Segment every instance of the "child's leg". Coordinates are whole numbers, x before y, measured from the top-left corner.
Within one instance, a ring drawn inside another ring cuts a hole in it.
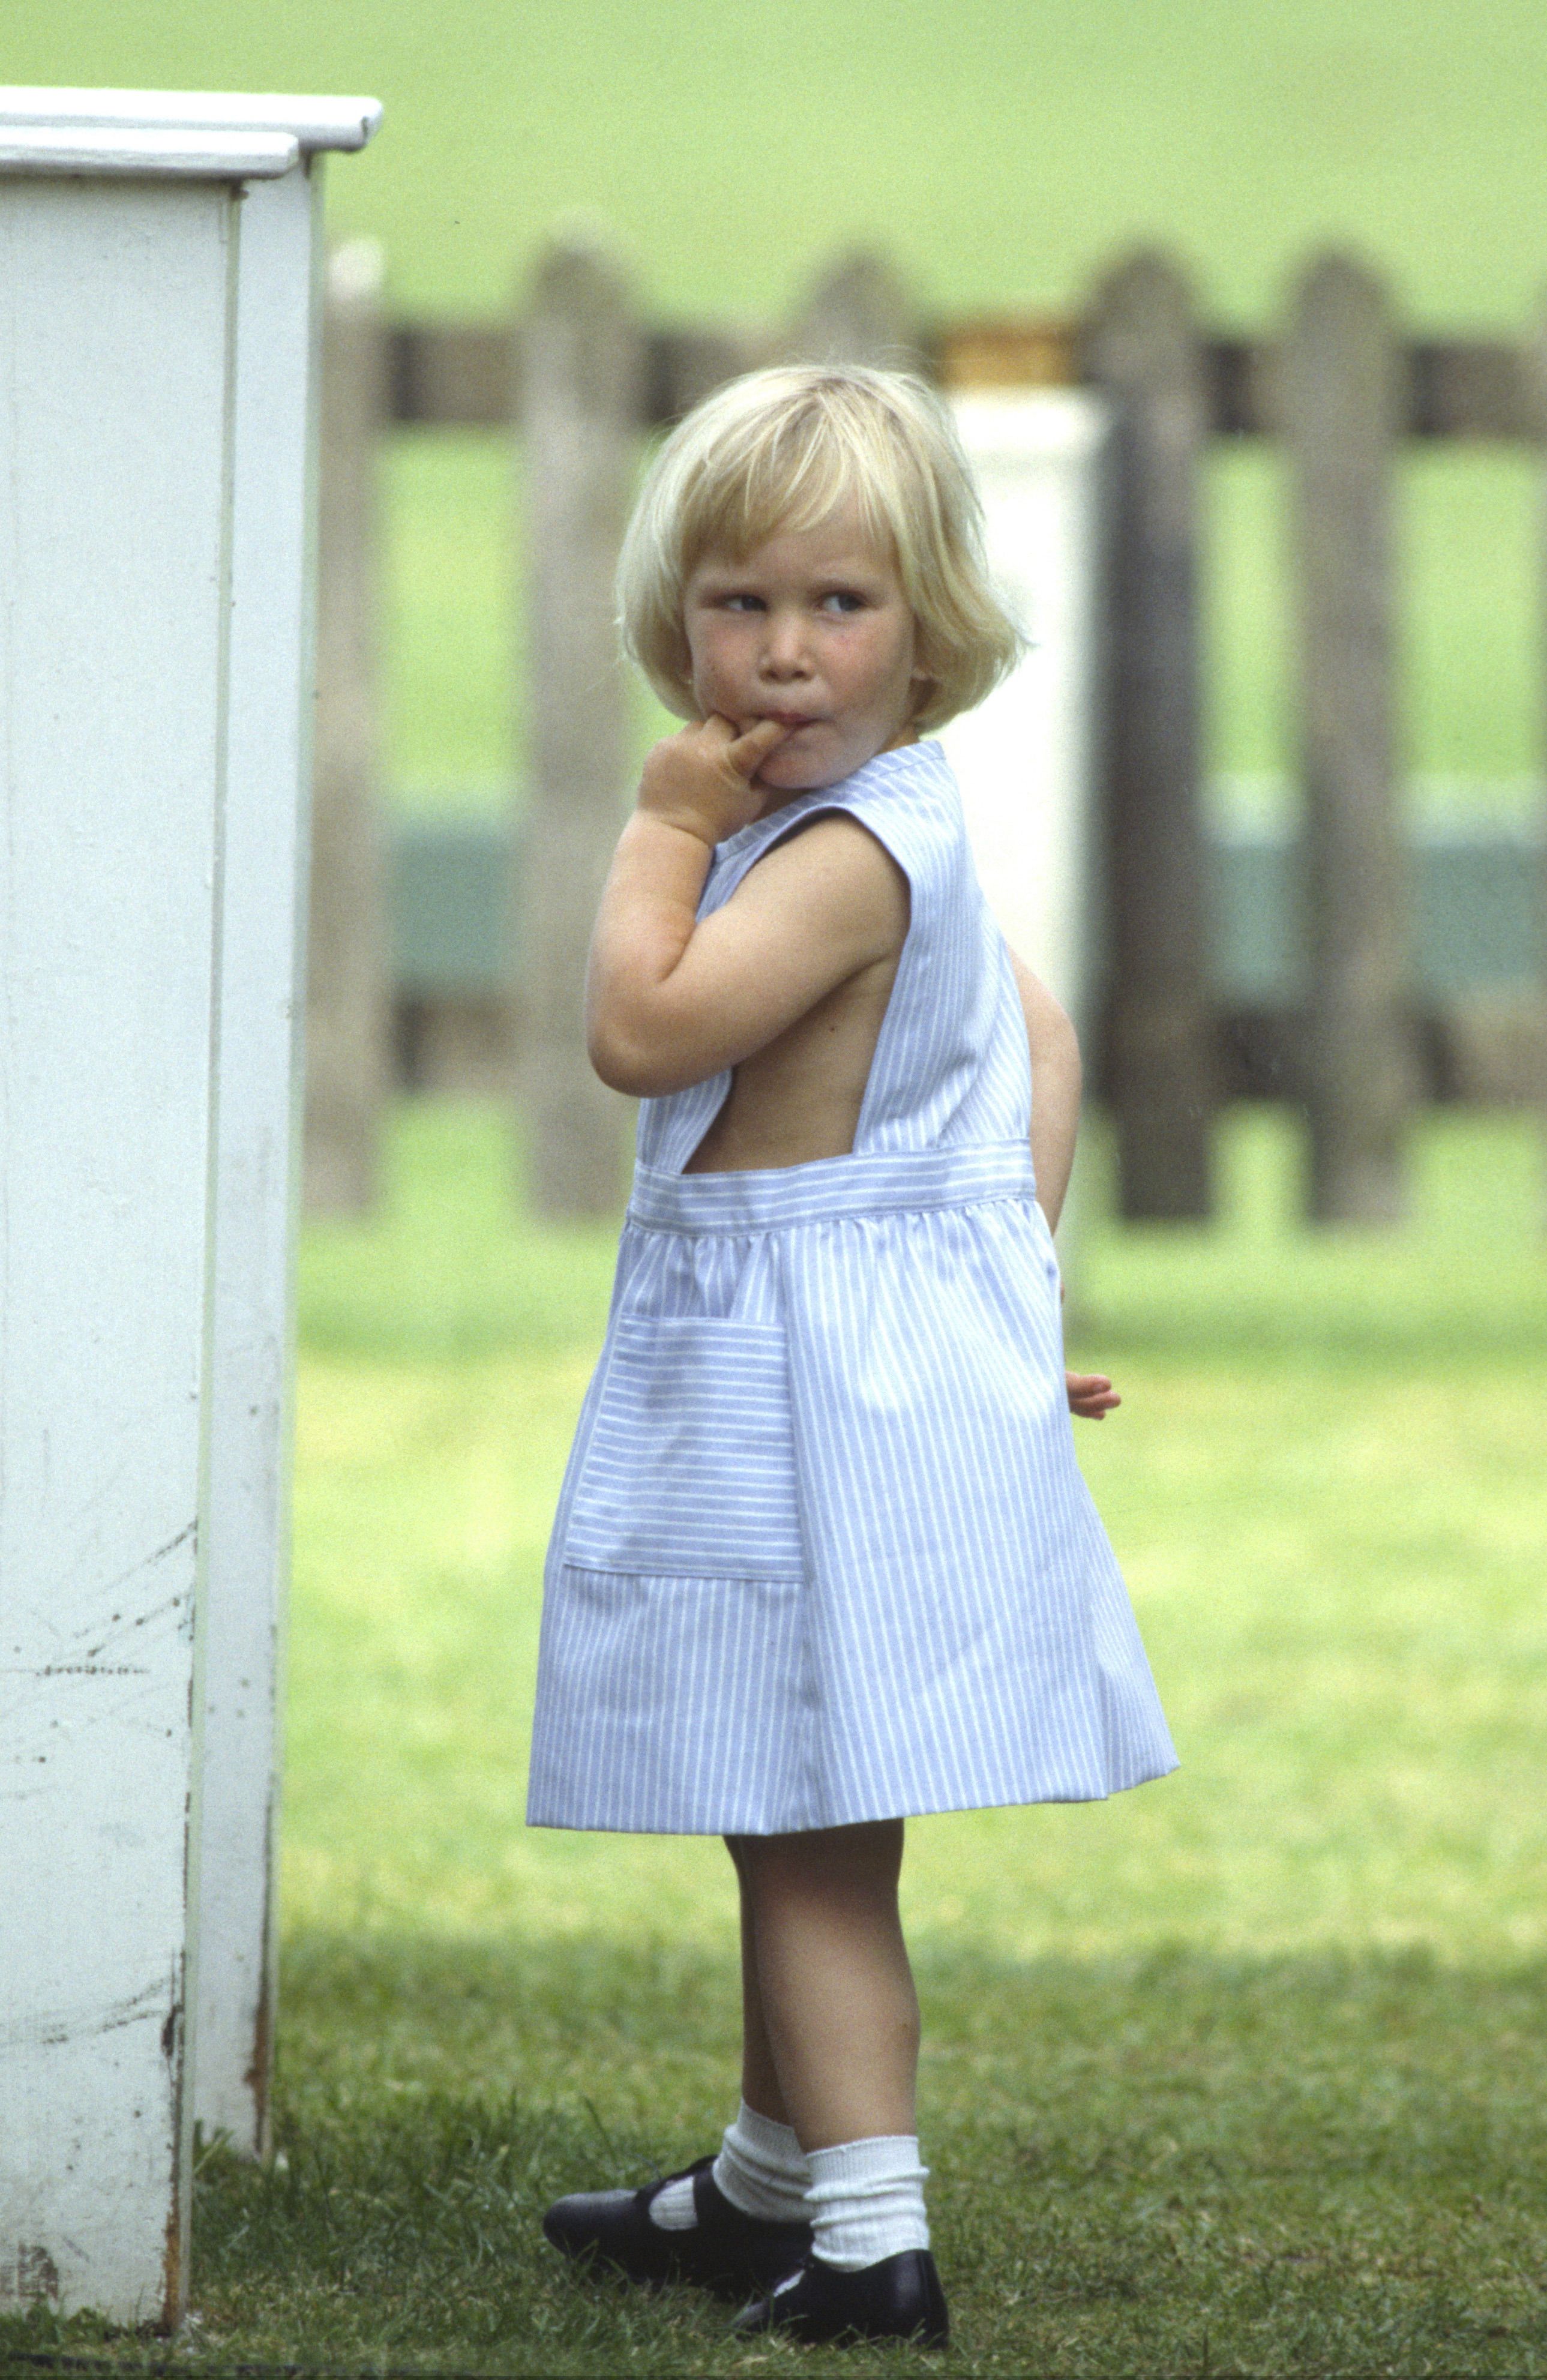
[[[810,2177],[807,2159],[787,2120],[763,2022],[748,1891],[742,1877],[744,2038],[742,2104],[723,2136],[719,2154],[640,2192],[627,2190],[573,2194],[549,2208],[543,2225],[553,2242],[572,2255],[597,2254],[638,2278],[658,2280],[674,2272],[719,2287],[730,2279],[746,2288],[766,2289],[802,2257],[811,2242],[805,2198]],[[728,1844],[733,1858],[741,1869],[737,1844]]]
[[[806,2219],[805,2194],[810,2178],[806,2158],[788,2122],[763,2019],[749,1888],[738,1841],[727,1839],[727,1847],[737,1868],[740,1888],[744,2049],[741,2106],[725,2134],[712,2171],[719,2192],[739,2212],[765,2223],[802,2227]],[[700,2221],[699,2193],[686,2176],[657,2192],[651,2202],[651,2220],[663,2229],[691,2228]]]
[[[742,1840],[727,1837],[725,1845],[737,1870],[740,1908],[740,1952],[743,2024],[742,2097],[745,2104],[763,2117],[786,2126],[789,2123],[765,2022],[758,1968],[751,1892],[744,1863]]]
[[[776,2327],[808,2338],[916,2337],[936,2347],[946,2343],[949,2318],[932,2259],[914,2120],[920,2015],[896,1904],[903,1825],[893,1821],[777,1838],[737,1838],[728,1843],[741,1884],[744,2028],[743,2103],[715,2160],[645,2191],[581,2194],[557,2203],[543,2219],[548,2237],[572,2255],[595,2254],[643,2280],[683,2275],[718,2287],[734,2278],[766,2291],[735,2325],[748,2335]]]
[[[809,2167],[813,2260],[743,2321],[749,2329],[787,2326],[817,2338],[854,2326],[870,2336],[920,2334],[943,2343],[948,2325],[930,2246],[914,2113],[920,2018],[896,1901],[904,1833],[900,1820],[776,1837],[738,1839],[733,1849],[743,1888],[744,1945],[750,1949],[744,2089],[767,2091],[770,2070]]]
[[[896,1902],[904,1829],[897,1820],[776,1837],[741,1837],[731,1843],[742,1887],[746,2096],[752,2107],[792,2124],[808,2153],[873,2137],[913,2135],[920,2014]]]

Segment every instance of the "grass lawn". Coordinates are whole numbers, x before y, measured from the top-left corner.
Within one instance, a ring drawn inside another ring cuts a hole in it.
[[[927,2020],[921,2118],[937,2244],[958,2331],[951,2368],[976,2374],[1547,2374],[1547,1270],[1536,1136],[1519,1119],[1431,1119],[1416,1150],[1414,1221],[1391,1240],[1315,1239],[1294,1225],[1293,1142],[1281,1117],[1246,1114],[1224,1135],[1225,1216],[1216,1232],[1116,1231],[1092,1219],[1078,1257],[1079,1354],[1111,1366],[1128,1402],[1080,1448],[1129,1578],[1184,1762],[1178,1776],[1105,1805],[940,1817],[911,1828],[905,1888]],[[728,1864],[715,1843],[525,1833],[520,1815],[541,1554],[559,1471],[605,1306],[611,1235],[513,1223],[500,1120],[481,1111],[410,1108],[396,1118],[389,1205],[370,1228],[312,1230],[305,1246],[278,2112],[283,2164],[262,2176],[211,2152],[199,2179],[193,2329],[175,2366],[523,2374],[911,2368],[916,2354],[731,2349],[722,2311],[678,2291],[655,2300],[578,2280],[535,2238],[541,2205],[563,2189],[645,2177],[709,2146],[735,2098],[734,1950]],[[131,2367],[162,2351],[75,2325],[0,2329],[0,2341]]]

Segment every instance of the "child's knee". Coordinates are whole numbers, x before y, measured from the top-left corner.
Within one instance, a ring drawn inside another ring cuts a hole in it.
[[[859,1906],[894,1905],[901,1864],[902,1822],[890,1821],[784,1835],[739,1838],[731,1852],[744,1885],[756,1906],[770,1907],[783,1903],[850,1901]]]

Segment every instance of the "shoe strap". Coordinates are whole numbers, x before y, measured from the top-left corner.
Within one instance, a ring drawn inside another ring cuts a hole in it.
[[[647,2211],[652,2201],[660,2192],[674,2182],[688,2179],[694,2181],[695,2210],[700,2212],[699,2178],[712,2169],[715,2158],[713,2154],[696,2161],[688,2167],[667,2174],[642,2187],[636,2193],[636,2202],[641,2211]]]

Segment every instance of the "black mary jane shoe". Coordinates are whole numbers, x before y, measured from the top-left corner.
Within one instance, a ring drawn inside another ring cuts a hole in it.
[[[747,2216],[724,2196],[713,2179],[713,2155],[638,2191],[620,2190],[569,2195],[548,2208],[542,2224],[547,2240],[566,2255],[614,2267],[636,2281],[657,2287],[684,2280],[729,2297],[769,2289],[810,2250],[810,2225],[778,2223]],[[692,2178],[697,2224],[685,2229],[666,2229],[652,2221],[650,2203],[670,2181]]]
[[[856,2270],[842,2270],[810,2255],[734,2322],[733,2334],[740,2338],[774,2330],[809,2342],[908,2338],[925,2347],[943,2349],[948,2344],[949,2326],[946,2304],[933,2257],[928,2251],[902,2252]]]

